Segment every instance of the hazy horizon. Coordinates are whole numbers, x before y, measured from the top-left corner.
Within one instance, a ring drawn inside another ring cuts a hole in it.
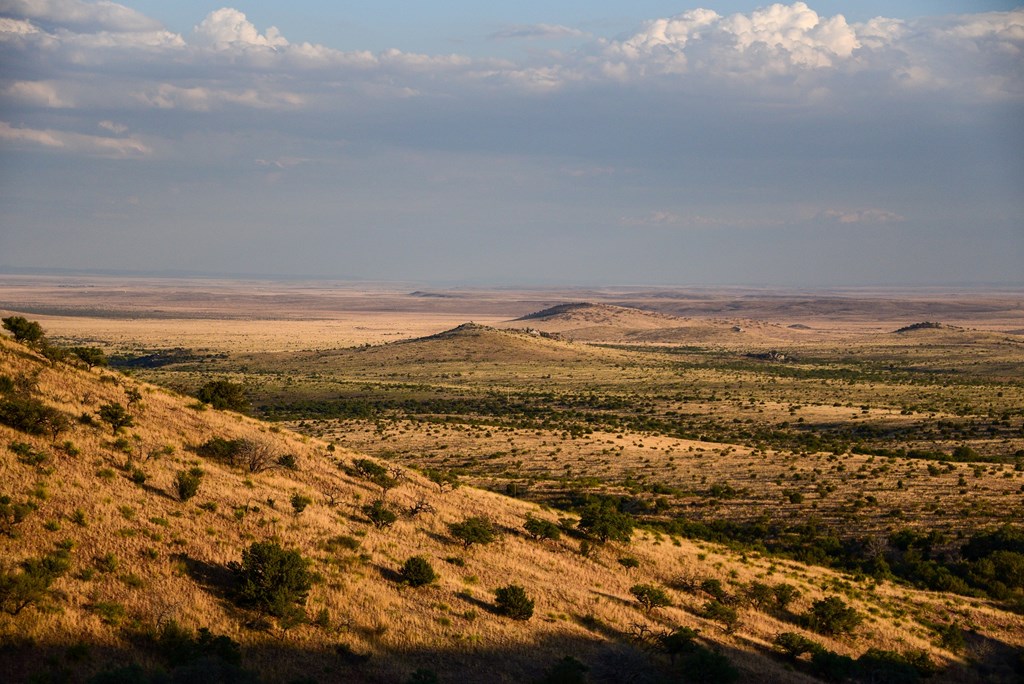
[[[0,270],[397,282],[450,286],[741,286],[799,288],[1020,286],[1024,273],[1024,7],[994,0],[890,3],[872,2],[716,3],[647,1],[479,6],[469,3],[348,8],[312,0],[271,7],[255,2],[101,3],[82,0],[0,0]]]

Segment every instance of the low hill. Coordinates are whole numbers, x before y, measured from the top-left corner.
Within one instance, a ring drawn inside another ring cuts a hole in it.
[[[990,602],[859,580],[823,569],[637,530],[630,541],[614,541],[619,527],[602,528],[596,512],[584,537],[575,515],[559,516],[524,502],[426,477],[237,414],[209,409],[193,400],[113,372],[48,361],[32,350],[0,337],[0,666],[4,681],[528,682],[543,681],[656,682],[677,680],[811,682],[815,666],[806,659],[807,639],[836,663],[872,677],[934,668],[936,681],[1009,681],[1024,634],[1024,620]],[[529,619],[517,619],[501,609],[495,590],[515,583],[536,603]],[[456,524],[469,516],[485,516],[499,536],[493,543],[461,544]],[[420,588],[403,581],[400,569],[412,555],[424,557],[439,577]],[[540,527],[554,539],[533,539],[523,526],[531,516],[551,524]],[[783,632],[798,655],[788,662],[772,641]],[[498,339],[507,334],[472,329],[452,334]],[[862,622],[833,622],[849,607]],[[544,349],[555,342],[522,337]],[[199,488],[188,497],[190,476]],[[444,336],[420,344],[452,342]],[[267,572],[279,579],[263,585]]]
[[[741,344],[745,345],[802,339],[807,336],[777,325],[756,321],[715,318],[685,318],[629,307],[586,302],[560,304],[532,313],[509,322],[509,326],[525,323],[540,331],[557,334],[563,338],[580,341],[671,344],[704,343]]]

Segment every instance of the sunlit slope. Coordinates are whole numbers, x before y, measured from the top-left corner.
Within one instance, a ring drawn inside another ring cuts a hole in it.
[[[831,572],[639,531],[630,543],[589,541],[594,550],[584,557],[579,537],[564,533],[558,541],[533,541],[522,530],[529,514],[554,522],[558,516],[527,503],[467,487],[447,491],[413,471],[390,471],[397,480],[386,488],[358,473],[359,456],[235,414],[206,409],[192,400],[111,372],[50,363],[23,347],[0,338],[1,401],[28,402],[68,421],[51,420],[39,431],[27,423],[0,426],[0,493],[24,507],[21,521],[5,518],[0,553],[6,579],[19,576],[18,564],[50,554],[59,544],[70,549],[69,567],[23,609],[0,612],[0,669],[6,681],[28,681],[32,675],[62,673],[66,681],[85,681],[97,671],[132,662],[149,671],[176,667],[159,638],[171,621],[192,635],[204,627],[241,645],[241,666],[268,681],[406,681],[416,669],[431,670],[443,681],[537,681],[567,654],[584,663],[591,682],[674,680],[674,667],[655,636],[683,626],[698,629],[701,648],[722,654],[746,681],[813,681],[775,654],[771,641],[781,632],[803,633],[836,653],[858,656],[872,646],[901,652],[921,648],[940,669],[938,680],[972,679],[961,658],[936,645],[932,623],[962,622],[990,652],[994,671],[1003,672],[1024,634],[1023,620],[980,601],[850,581]],[[273,540],[307,558],[316,581],[301,608],[307,619],[286,621],[239,603],[230,565],[253,543]],[[851,636],[832,637],[806,631],[797,620],[818,599],[839,594],[866,619]],[[273,465],[264,470],[202,456],[197,447],[213,439],[246,440],[265,449]],[[740,600],[750,583],[791,584],[802,593],[783,613]],[[502,533],[496,542],[464,549],[447,526],[468,516],[487,516]],[[495,612],[494,590],[513,582],[537,602],[531,620],[514,620]],[[402,584],[396,571],[413,554],[426,557],[440,576],[434,584],[417,589]],[[673,605],[644,612],[629,590],[640,583],[662,588]],[[715,591],[709,580],[735,602],[737,621],[731,632],[707,607]],[[204,472],[196,496],[183,501],[174,482],[179,473],[198,467]],[[390,528],[372,525],[363,506],[380,498],[398,517]],[[116,430],[100,417],[104,404],[126,406],[133,423]],[[631,570],[618,561],[627,557],[638,561]]]

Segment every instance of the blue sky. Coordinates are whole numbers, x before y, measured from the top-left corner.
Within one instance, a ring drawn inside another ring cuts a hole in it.
[[[189,271],[480,284],[753,284],[818,287],[877,284],[1021,283],[1024,269],[1024,10],[1005,2],[817,2],[768,5],[755,3],[577,2],[488,5],[480,3],[158,2],[97,3],[86,0],[0,0],[0,267]]]

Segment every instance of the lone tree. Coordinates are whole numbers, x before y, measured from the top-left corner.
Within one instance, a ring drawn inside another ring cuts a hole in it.
[[[664,590],[656,586],[645,584],[637,584],[630,588],[630,592],[645,611],[649,613],[656,608],[667,607],[672,605],[670,598]]]
[[[501,614],[516,620],[527,620],[532,617],[534,608],[534,601],[528,597],[524,588],[513,583],[495,590],[495,600],[497,612]]]
[[[74,356],[84,363],[90,370],[95,367],[100,366],[107,366],[108,360],[102,349],[95,347],[89,347],[80,346],[73,347],[70,351]]]
[[[377,499],[373,503],[364,505],[362,511],[377,529],[382,530],[392,526],[396,521],[398,516],[386,503],[383,499]]]
[[[40,324],[34,321],[30,321],[23,317],[19,316],[10,316],[2,319],[3,328],[11,332],[16,341],[33,346],[39,343],[44,337],[44,333]]]
[[[832,596],[814,602],[805,617],[806,622],[808,627],[822,634],[835,635],[846,633],[852,633],[863,620],[863,616],[837,596]]]
[[[292,618],[303,611],[312,583],[308,560],[302,557],[299,551],[285,549],[276,542],[268,541],[254,543],[242,552],[242,562],[233,562],[228,565],[236,580],[236,595],[240,604],[251,607],[261,612],[281,618]]]
[[[216,409],[224,409],[244,413],[249,410],[250,403],[245,394],[245,387],[241,384],[231,382],[227,380],[216,380],[205,383],[196,394],[197,399],[212,406]]]
[[[423,556],[412,556],[403,565],[400,571],[401,578],[412,587],[420,587],[430,584],[436,580],[437,576],[433,568],[427,559]]]
[[[110,425],[112,429],[112,434],[116,435],[122,427],[129,427],[134,425],[133,419],[124,406],[117,402],[110,402],[100,406],[99,415],[102,420]]]
[[[560,539],[561,531],[557,524],[548,520],[533,517],[529,514],[524,525],[524,530],[534,539],[539,541],[544,539],[556,541]]]
[[[480,516],[473,516],[456,523],[451,523],[447,526],[452,537],[461,542],[466,550],[474,544],[488,544],[494,542],[498,535],[494,526],[488,518]]]
[[[608,500],[594,502],[585,507],[581,513],[578,528],[603,543],[610,540],[615,541],[628,542],[631,538],[634,522],[631,516],[618,510],[614,503]]]
[[[200,467],[194,467],[190,469],[177,471],[174,481],[174,487],[179,499],[184,502],[194,497],[197,493],[205,472]]]

